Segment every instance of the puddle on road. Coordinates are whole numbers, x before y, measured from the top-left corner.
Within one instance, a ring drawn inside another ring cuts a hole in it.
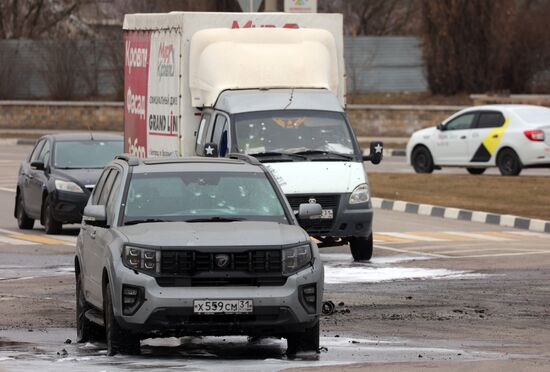
[[[431,258],[426,256],[410,255],[406,254],[380,257],[375,257],[369,262],[353,262],[351,254],[337,253],[339,254],[320,254],[325,266],[325,284],[332,284],[355,283],[373,283],[385,281],[403,280],[410,279],[454,279],[479,278],[485,275],[472,273],[471,271],[462,271],[445,269],[417,268],[393,266],[395,263],[419,260],[426,260]]]
[[[514,356],[498,353],[464,349],[449,343],[443,346],[440,341],[431,345],[424,340],[420,343],[407,340],[377,340],[343,337],[321,337],[321,345],[324,351],[319,354],[307,355],[290,360],[285,356],[286,341],[276,339],[263,339],[251,342],[245,337],[238,336],[224,337],[191,337],[142,340],[142,356],[124,356],[106,357],[105,344],[63,344],[66,339],[75,340],[75,331],[71,329],[50,329],[46,331],[29,332],[20,330],[0,331],[0,368],[9,371],[50,371],[69,370],[73,372],[96,371],[128,371],[145,369],[153,371],[163,371],[168,369],[202,371],[217,371],[223,366],[224,371],[277,371],[286,368],[344,364],[363,362],[369,363],[429,361],[466,361],[509,358]]]

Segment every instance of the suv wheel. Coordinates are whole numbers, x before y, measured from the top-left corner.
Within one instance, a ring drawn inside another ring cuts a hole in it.
[[[434,164],[432,156],[430,152],[427,148],[423,146],[419,146],[413,150],[411,158],[411,162],[414,169],[416,173],[432,173],[434,169]]]
[[[101,341],[105,339],[104,335],[105,331],[101,326],[92,322],[86,318],[85,313],[89,310],[93,308],[85,299],[81,284],[81,273],[78,273],[75,269],[76,275],[76,317],[77,339],[77,343],[83,343],[89,341]]]
[[[501,175],[506,176],[515,176],[519,175],[522,169],[522,165],[520,160],[518,156],[515,151],[509,148],[507,148],[500,151],[497,158],[497,165],[500,171]]]
[[[53,208],[49,199],[49,197],[47,197],[42,208],[43,212],[43,224],[46,234],[50,234],[55,235],[60,234],[62,230],[62,223],[56,220],[53,215]]]
[[[370,260],[372,256],[373,252],[373,237],[372,233],[367,237],[354,237],[350,238],[349,243],[350,248],[352,256],[355,261]]]
[[[104,292],[105,293],[104,300],[104,311],[107,346],[107,355],[112,356],[118,353],[123,354],[136,355],[140,355],[140,339],[134,335],[126,333],[118,324],[114,316],[111,291],[110,286],[107,282]]]
[[[34,225],[34,219],[30,218],[26,213],[24,209],[23,198],[21,192],[19,192],[16,199],[16,214],[18,226],[21,229],[32,229]]]
[[[486,169],[487,168],[467,168],[467,170],[470,174],[475,175],[480,175],[484,173]]]
[[[298,352],[304,352],[313,351],[317,352],[319,349],[319,322],[317,322],[316,325],[311,328],[306,329],[305,333],[297,333],[287,336],[287,354],[295,354]]]

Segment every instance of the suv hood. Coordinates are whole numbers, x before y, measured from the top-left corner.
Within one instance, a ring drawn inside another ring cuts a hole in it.
[[[145,223],[120,227],[119,231],[127,237],[128,243],[140,244],[153,246],[176,247],[217,246],[279,246],[304,242],[308,240],[308,235],[298,225],[286,225],[273,222],[242,221],[234,222],[205,222],[195,223],[177,222]]]

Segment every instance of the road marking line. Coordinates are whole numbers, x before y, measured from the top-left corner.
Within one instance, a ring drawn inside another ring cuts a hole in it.
[[[426,236],[414,235],[416,233],[407,233],[389,232],[385,232],[383,233],[379,233],[381,234],[389,236],[403,239],[407,239],[415,241],[420,241],[437,242],[446,241],[443,239],[435,238]]]
[[[480,252],[501,251],[506,251],[529,252],[544,252],[544,250],[538,250],[531,248],[511,248],[497,247],[495,248],[470,249],[456,250],[441,251],[438,253],[445,254],[455,254],[462,253],[475,252],[482,253]]]
[[[550,254],[550,251],[536,251],[531,252],[527,252],[509,253],[495,254],[479,255],[459,256],[447,256],[450,258],[476,258],[493,257],[497,257],[514,256],[523,255],[544,254]]]
[[[442,241],[465,241],[464,237],[460,237],[455,235],[451,235],[444,232],[433,231],[423,231],[421,232],[407,232],[407,234],[418,236],[429,237],[437,239],[439,239]]]
[[[10,237],[0,236],[0,243],[3,243],[13,245],[35,245],[36,243],[28,241],[11,238]]]
[[[374,248],[385,250],[393,251],[401,253],[411,253],[416,254],[420,256],[428,256],[440,258],[448,258],[452,256],[448,256],[439,254],[423,252],[420,252],[412,250],[404,249],[400,249],[388,246],[374,245]]]
[[[454,231],[446,231],[447,234],[463,236],[477,239],[478,240],[500,241],[509,241],[513,239],[497,237],[493,236],[485,235],[485,233],[473,233]]]
[[[63,240],[54,239],[42,236],[31,234],[13,234],[12,237],[16,239],[19,239],[38,243],[52,245],[70,245],[72,246],[73,244]]]
[[[16,190],[11,188],[0,187],[0,191],[2,191],[14,193],[16,192]]]
[[[519,231],[507,231],[504,233],[508,234],[512,234],[522,236],[532,237],[545,238],[547,239],[550,238],[550,234],[540,233],[535,232]]]
[[[384,242],[405,243],[410,243],[415,241],[416,240],[398,238],[396,237],[386,236],[387,233],[373,233],[373,238],[375,241]]]

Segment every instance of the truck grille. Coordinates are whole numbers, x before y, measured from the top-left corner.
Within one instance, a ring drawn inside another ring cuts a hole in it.
[[[161,254],[161,274],[182,275],[214,271],[260,273],[281,273],[282,269],[281,254],[281,250],[257,250],[235,253],[213,252],[204,252],[181,250],[163,250]],[[226,266],[222,267],[217,264],[216,259],[217,255],[225,255],[229,258]]]
[[[311,235],[320,235],[327,234],[332,230],[335,219],[337,215],[340,199],[340,195],[287,195],[287,199],[293,210],[296,211],[299,209],[299,205],[305,203],[309,203],[310,199],[315,199],[315,201],[321,205],[323,209],[333,209],[333,219],[323,219],[299,220],[300,226],[306,230]]]

